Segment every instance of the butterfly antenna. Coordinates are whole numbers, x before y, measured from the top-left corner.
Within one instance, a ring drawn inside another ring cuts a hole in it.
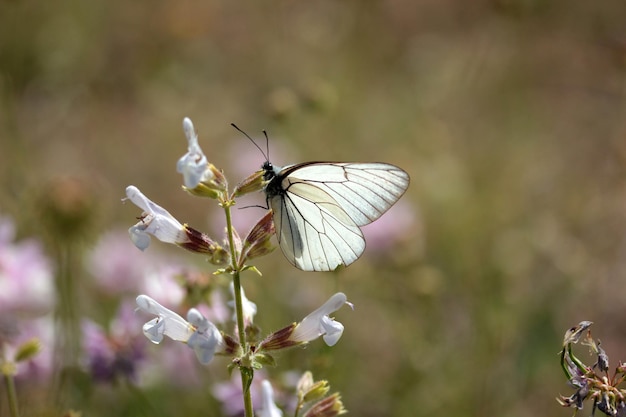
[[[232,128],[233,127],[241,133],[251,141],[254,145],[262,154],[266,159],[267,161],[268,159],[269,161],[268,156],[256,142],[245,132],[236,125],[237,124],[231,123]],[[266,137],[267,139],[267,134]]]
[[[269,162],[270,158],[269,141],[268,135],[266,131],[267,130],[263,130],[263,133],[265,137],[266,141],[266,151],[267,159]]]

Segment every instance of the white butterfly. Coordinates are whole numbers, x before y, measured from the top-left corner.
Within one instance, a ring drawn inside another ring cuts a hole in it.
[[[268,204],[272,208],[278,242],[284,254],[293,265],[304,271],[331,271],[342,265],[350,265],[363,254],[366,244],[360,227],[373,222],[397,202],[407,189],[410,181],[409,176],[405,171],[391,164],[380,163],[307,162],[279,168],[266,161],[263,166],[264,178],[267,182],[264,190]]]

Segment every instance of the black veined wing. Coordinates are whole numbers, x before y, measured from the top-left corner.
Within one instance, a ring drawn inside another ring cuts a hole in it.
[[[410,179],[407,173],[394,165],[383,163],[308,162],[279,168],[266,161],[263,167],[267,183],[265,190],[267,200],[274,213],[274,221],[279,244],[284,254],[293,265],[305,271],[331,271],[342,265],[346,266],[358,259],[365,249],[365,242],[360,227],[374,221],[390,208],[404,193],[408,187]]]

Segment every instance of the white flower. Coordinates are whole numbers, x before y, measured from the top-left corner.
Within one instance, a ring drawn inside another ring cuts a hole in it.
[[[167,211],[150,200],[136,187],[131,185],[126,188],[126,194],[128,199],[144,211],[144,212],[138,223],[137,223],[129,229],[130,238],[138,249],[145,250],[149,245],[151,239],[149,235],[152,235],[161,241],[167,243],[182,244],[190,241],[183,225],[179,222]]]
[[[319,308],[304,318],[295,328],[289,339],[298,342],[308,342],[322,336],[325,342],[328,346],[332,346],[336,344],[343,333],[344,327],[342,324],[329,317],[329,315],[337,310],[347,303],[353,309],[353,304],[347,302],[347,297],[341,292],[335,294],[325,303]]]
[[[194,350],[199,361],[203,364],[208,364],[216,353],[224,351],[225,343],[221,334],[214,324],[210,322],[196,309],[190,309],[186,320],[174,312],[164,307],[148,296],[140,295],[135,299],[139,309],[158,316],[144,325],[143,330],[144,334],[151,342],[158,344],[162,341],[164,336],[185,343]]]
[[[198,138],[192,122],[189,118],[184,118],[183,123],[183,129],[187,138],[188,144],[188,152],[177,161],[177,171],[183,175],[184,183],[185,187],[192,189],[202,182],[207,182],[213,179],[213,173],[209,168],[207,159],[198,144]]]
[[[136,298],[136,302],[139,309],[157,316],[158,317],[150,321],[143,326],[143,331],[146,337],[153,343],[158,344],[163,340],[163,336],[167,336],[172,339],[177,341],[186,342],[195,330],[188,322],[179,315],[161,305],[149,296],[144,295],[140,295]]]
[[[194,350],[199,361],[203,364],[208,364],[212,359],[216,352],[224,351],[225,343],[223,338],[220,332],[214,324],[208,321],[197,309],[193,308],[189,310],[187,317],[188,321],[196,327],[196,331],[191,336],[187,342],[188,346]]]
[[[262,401],[261,408],[256,414],[260,417],[282,417],[283,415],[282,411],[278,408],[274,402],[274,395],[272,386],[268,380],[262,380]]]
[[[243,316],[245,326],[251,325],[253,323],[253,319],[257,312],[257,308],[256,304],[248,299],[245,294],[243,287],[240,287],[241,289],[242,304]],[[235,301],[228,301],[228,305],[235,309],[236,309]],[[234,298],[234,285],[231,281],[230,287],[230,291]],[[236,311],[233,316],[233,321],[237,323]]]

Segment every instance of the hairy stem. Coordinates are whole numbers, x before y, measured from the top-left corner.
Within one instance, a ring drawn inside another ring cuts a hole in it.
[[[234,243],[234,237],[230,207],[233,203],[227,202],[222,204],[225,211],[227,231],[231,257],[231,264],[233,271],[233,281],[235,305],[239,340],[244,356],[248,354],[248,347],[246,339],[244,323],[241,286],[240,273],[237,257],[236,249]],[[252,381],[252,369],[250,368],[245,370],[241,369],[242,386],[244,401],[245,417],[253,417],[253,410],[251,396],[249,388]]]

